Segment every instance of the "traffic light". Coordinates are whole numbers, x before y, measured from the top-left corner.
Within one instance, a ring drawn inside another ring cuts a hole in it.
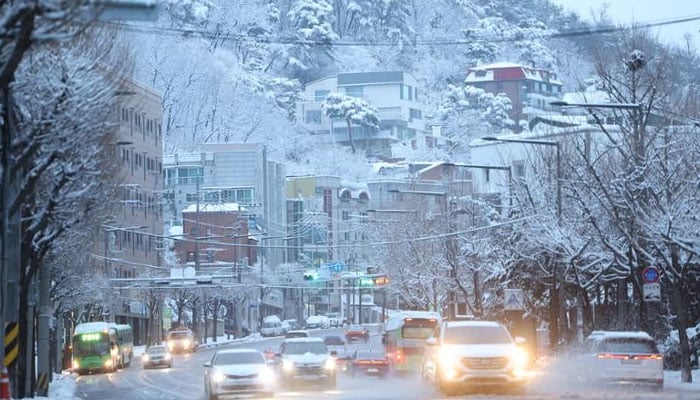
[[[318,279],[318,275],[316,271],[306,271],[303,276],[304,281],[315,281]]]

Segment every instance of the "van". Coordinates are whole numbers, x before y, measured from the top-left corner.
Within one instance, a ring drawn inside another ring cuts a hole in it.
[[[277,318],[278,319],[264,319],[260,329],[260,333],[262,337],[280,336],[284,334],[284,329],[281,321]]]
[[[190,329],[184,328],[179,328],[170,332],[169,331],[166,341],[168,349],[171,353],[185,352],[193,353],[197,350],[198,344],[194,334]]]

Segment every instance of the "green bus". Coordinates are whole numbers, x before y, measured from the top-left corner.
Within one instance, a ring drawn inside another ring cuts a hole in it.
[[[422,359],[426,341],[440,324],[442,320],[439,312],[419,311],[402,311],[389,318],[385,325],[383,341],[387,355],[389,359],[391,370],[395,372],[409,372],[420,371]]]
[[[133,334],[132,327],[127,324],[118,324],[113,327],[116,329],[116,336],[117,340],[116,342],[118,350],[118,368],[124,368],[130,366],[133,359]]]
[[[80,374],[98,371],[112,372],[116,371],[119,365],[119,349],[117,345],[117,333],[116,324],[104,322],[88,322],[79,324],[75,328],[72,338],[72,364],[73,370]]]

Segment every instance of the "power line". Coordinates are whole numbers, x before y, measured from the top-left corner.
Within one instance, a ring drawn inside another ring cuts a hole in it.
[[[127,32],[148,34],[175,37],[187,37],[196,36],[207,39],[242,41],[242,40],[265,44],[299,45],[310,46],[336,46],[349,47],[356,46],[379,47],[393,47],[398,43],[385,41],[351,40],[332,41],[312,40],[303,40],[295,38],[281,38],[253,37],[241,34],[230,34],[222,35],[220,31],[210,31],[206,30],[139,26],[122,22],[108,21],[100,21],[101,24],[115,27]],[[640,23],[629,26],[625,25],[621,26],[595,29],[569,30],[535,36],[542,39],[556,39],[571,38],[614,33],[630,29],[644,29],[691,22],[700,20],[700,15],[693,15],[684,17]],[[478,41],[483,41],[495,43],[504,42],[518,42],[533,39],[522,35],[499,36],[493,35],[474,35],[465,39],[457,40],[422,40],[418,39],[411,42],[415,46],[427,45],[432,46],[453,46],[468,45]]]

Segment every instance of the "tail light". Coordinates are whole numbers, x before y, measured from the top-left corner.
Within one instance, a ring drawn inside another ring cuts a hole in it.
[[[597,355],[598,360],[599,359],[616,359],[625,360],[630,359],[630,356],[626,354],[621,354],[605,353],[601,353]]]
[[[636,355],[632,357],[633,359],[638,360],[663,360],[663,355],[661,354],[647,354],[643,355]]]

